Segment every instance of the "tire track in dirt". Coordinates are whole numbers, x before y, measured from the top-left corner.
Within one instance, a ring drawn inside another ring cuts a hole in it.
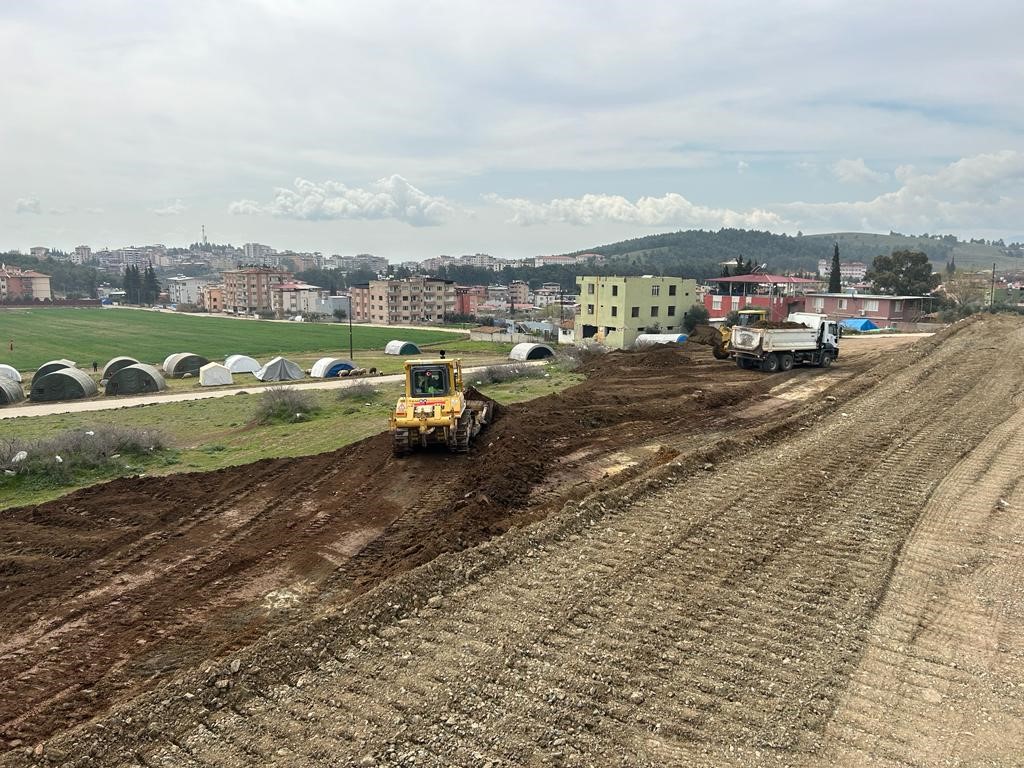
[[[1024,337],[1018,320],[988,318],[956,329],[940,343],[871,372],[878,382],[825,416],[774,440],[770,432],[706,472],[697,459],[682,459],[636,483],[571,506],[561,515],[397,578],[352,603],[350,608],[270,638],[244,653],[237,674],[218,664],[117,710],[111,718],[46,747],[75,765],[326,765],[368,763],[383,765],[747,765],[791,763],[827,764],[830,742],[821,740],[860,659],[870,657],[871,626],[914,524],[943,480],[1007,420],[1020,418],[1018,372],[1024,359]],[[998,351],[983,345],[994,334],[1007,340]],[[425,605],[428,596],[443,591],[439,607]]]

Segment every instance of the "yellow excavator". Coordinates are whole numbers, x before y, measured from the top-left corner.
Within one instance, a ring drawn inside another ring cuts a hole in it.
[[[461,363],[457,358],[405,362],[405,394],[398,402],[389,422],[395,456],[403,456],[416,448],[432,445],[443,445],[453,452],[468,452],[472,440],[491,419],[493,402],[486,400],[468,399],[465,392]]]
[[[732,326],[724,325],[717,327],[709,325],[697,325],[688,337],[688,341],[712,347],[713,354],[716,359],[723,360],[728,359],[731,355],[731,330]],[[743,326],[751,326],[757,323],[768,319],[770,311],[766,308],[743,309],[738,312],[739,318],[736,325]]]

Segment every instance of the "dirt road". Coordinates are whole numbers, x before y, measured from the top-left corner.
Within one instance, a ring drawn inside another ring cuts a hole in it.
[[[376,439],[324,457],[276,462],[183,479],[126,480],[0,519],[4,605],[0,657],[13,673],[0,686],[4,738],[20,742],[0,763],[14,766],[47,759],[74,765],[864,765],[1013,765],[1024,711],[1024,579],[1015,558],[1022,541],[1018,460],[1024,443],[1024,324],[999,316],[964,324],[891,359],[868,357],[828,372],[800,371],[778,378],[724,367],[686,350],[611,357],[576,390],[504,413],[478,454],[464,461],[433,454],[396,466]],[[92,715],[99,719],[67,734],[64,729]]]

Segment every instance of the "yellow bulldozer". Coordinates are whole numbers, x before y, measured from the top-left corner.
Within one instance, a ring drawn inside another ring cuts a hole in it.
[[[731,326],[724,325],[717,327],[709,325],[697,325],[686,340],[712,347],[713,354],[716,359],[725,360],[731,356]],[[736,325],[743,326],[750,326],[769,318],[769,310],[765,308],[744,309],[738,312],[739,318]]]
[[[396,456],[402,456],[419,447],[443,445],[453,452],[468,452],[472,440],[491,419],[493,403],[488,400],[468,399],[464,388],[461,361],[456,358],[421,361],[406,361],[405,366],[405,394],[398,401],[389,423],[393,441],[393,451]]]

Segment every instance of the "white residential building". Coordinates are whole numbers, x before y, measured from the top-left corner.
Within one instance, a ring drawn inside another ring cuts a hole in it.
[[[202,290],[206,282],[198,278],[180,275],[168,279],[168,295],[170,304],[188,304],[198,306],[202,304]]]

